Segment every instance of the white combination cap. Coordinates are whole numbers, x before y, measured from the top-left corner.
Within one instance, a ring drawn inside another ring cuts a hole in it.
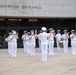
[[[16,33],[16,31],[13,31],[14,36]]]
[[[27,35],[30,35],[30,32],[27,32]]]
[[[74,32],[76,30],[71,30],[71,32]]]
[[[49,31],[52,31],[53,29],[54,28],[50,28]]]
[[[47,30],[46,27],[42,27],[41,30],[46,31]]]
[[[34,30],[29,31],[32,32],[34,32]]]
[[[60,32],[60,30],[57,30],[57,32]]]
[[[30,33],[33,34],[34,34],[34,30],[31,30]]]
[[[27,33],[27,31],[25,30],[22,32]]]
[[[15,30],[12,30],[13,33]]]
[[[54,30],[49,31],[52,32],[54,32]]]
[[[67,30],[64,30],[64,32],[67,32]]]

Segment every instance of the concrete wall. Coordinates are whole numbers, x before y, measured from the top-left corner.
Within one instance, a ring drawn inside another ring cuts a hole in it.
[[[15,16],[18,17],[16,16],[21,17],[76,17],[76,0],[0,0],[0,16]]]

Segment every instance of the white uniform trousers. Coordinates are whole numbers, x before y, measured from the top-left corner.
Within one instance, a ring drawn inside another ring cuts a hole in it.
[[[76,41],[71,41],[71,47],[73,56],[75,54],[74,51],[74,42]]]
[[[76,41],[73,41],[73,55],[76,55]]]
[[[47,43],[41,43],[41,47],[42,55],[42,61],[47,61]]]
[[[17,57],[17,42],[12,42],[12,57]]]
[[[64,52],[64,53],[68,53],[68,41],[64,40],[63,40]]]
[[[56,41],[58,51],[61,51],[59,43],[61,41]]]
[[[30,44],[29,41],[26,41],[26,48],[27,54],[31,54],[30,48]]]
[[[11,57],[13,55],[12,52],[13,48],[13,44],[14,43],[10,42],[10,49],[11,47],[10,52]]]
[[[8,42],[8,52],[11,56],[11,48],[12,50],[11,46],[11,42]]]
[[[41,51],[41,42],[39,40],[39,51]]]
[[[54,41],[49,41],[49,55],[54,55]]]
[[[35,56],[35,42],[34,41],[30,41],[30,46],[31,56]]]
[[[24,52],[25,54],[26,50],[26,42],[23,42]]]

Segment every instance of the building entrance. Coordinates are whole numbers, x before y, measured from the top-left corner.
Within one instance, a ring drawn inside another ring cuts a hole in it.
[[[62,34],[63,34],[63,30],[66,29],[67,29],[69,33],[72,29],[75,29],[75,19],[61,19],[63,18],[59,19],[54,19],[48,18],[50,19],[36,18],[38,19],[34,18],[33,19],[27,18],[1,18],[0,21],[0,48],[6,48],[7,47],[7,43],[5,41],[6,36],[7,37],[9,32],[12,30],[16,30],[18,33],[19,38],[18,41],[18,48],[19,48],[23,47],[23,43],[21,38],[23,34],[23,31],[26,30],[29,32],[31,30],[35,30],[35,28],[38,32],[39,34],[39,30],[42,28],[40,27],[46,27],[48,29],[52,27],[55,31],[55,32],[59,29],[60,29]],[[37,40],[37,45],[36,45],[38,48],[38,42]],[[69,45],[70,47],[70,44]]]

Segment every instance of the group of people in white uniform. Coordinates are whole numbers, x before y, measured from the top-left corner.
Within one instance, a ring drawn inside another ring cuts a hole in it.
[[[34,30],[29,31],[31,32],[27,32],[25,29],[24,33],[21,38],[22,38],[23,42],[24,52],[25,53],[29,54],[31,56],[35,56],[35,49],[36,43],[36,39],[38,39],[39,43],[39,50],[41,53],[41,57],[42,55],[41,61],[45,62],[46,60],[47,62],[47,54],[48,52],[49,56],[54,56],[54,39],[56,39],[57,47],[58,51],[62,51],[61,50],[60,44],[63,44],[64,52],[64,53],[68,53],[68,39],[72,39],[71,40],[72,54],[75,55],[76,55],[76,35],[75,30],[71,30],[71,33],[69,37],[69,35],[67,31],[68,30],[64,30],[62,36],[59,29],[58,31],[57,29],[57,34],[55,34],[55,32],[53,28],[51,28],[49,29],[49,33],[47,33],[47,31],[46,27],[42,27],[38,35],[36,30],[36,32],[34,32]],[[7,37],[8,41],[8,53],[13,57],[17,57],[17,42],[18,36],[16,31],[14,30],[11,31],[13,32],[9,33],[9,36]]]
[[[30,56],[35,56],[35,51],[36,41],[35,43],[36,39],[36,33],[35,35],[33,30],[32,30],[29,32],[28,32],[25,30],[23,35],[22,36],[23,44],[24,48],[24,52],[27,52],[25,53],[32,55]]]
[[[5,39],[8,43],[8,53],[13,57],[17,57],[17,42],[18,36],[15,30],[11,30],[13,31],[9,32],[9,36]]]

